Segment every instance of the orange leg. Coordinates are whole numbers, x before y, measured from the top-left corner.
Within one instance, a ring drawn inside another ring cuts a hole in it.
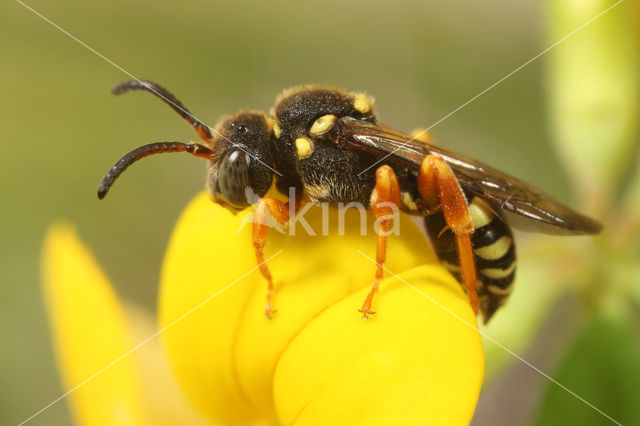
[[[429,155],[423,160],[418,177],[418,188],[429,209],[441,206],[447,225],[455,233],[463,281],[468,294],[470,303],[476,316],[478,312],[478,298],[476,290],[476,271],[470,236],[474,233],[474,228],[469,214],[467,202],[463,192],[454,174],[442,157],[435,155]]]
[[[399,209],[394,210],[392,206],[386,205],[380,205],[380,203],[391,202],[397,206],[401,206],[401,194],[399,184],[396,175],[391,167],[384,165],[376,169],[376,184],[370,198],[370,204],[373,214],[378,218],[386,216],[391,217]],[[360,310],[363,314],[363,319],[367,319],[375,313],[371,309],[374,297],[379,287],[379,283],[383,275],[383,265],[386,255],[386,232],[391,224],[392,219],[383,219],[379,224],[377,248],[376,253],[376,263],[378,264],[375,276],[375,281]]]
[[[270,320],[275,312],[273,308],[272,303],[274,288],[272,276],[265,262],[263,250],[266,242],[267,231],[269,223],[268,221],[269,217],[273,218],[280,226],[284,226],[289,220],[289,211],[288,204],[273,198],[262,198],[257,204],[253,222],[252,237],[257,261],[259,265],[259,270],[268,282],[268,286],[266,300],[265,315]]]

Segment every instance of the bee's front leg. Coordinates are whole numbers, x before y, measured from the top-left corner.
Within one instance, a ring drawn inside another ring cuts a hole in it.
[[[278,225],[284,227],[287,223],[289,219],[289,208],[288,204],[273,198],[263,198],[258,201],[253,221],[252,238],[256,256],[260,272],[264,276],[268,283],[265,310],[266,319],[271,319],[275,311],[273,308],[272,303],[274,288],[272,276],[268,267],[265,262],[263,250],[266,242],[267,230],[269,224],[268,219],[272,218],[276,221]]]
[[[375,313],[371,309],[373,300],[379,286],[379,283],[383,275],[383,265],[386,255],[386,245],[387,231],[390,227],[394,211],[390,203],[392,203],[397,207],[401,205],[401,193],[399,184],[396,176],[392,168],[386,165],[382,165],[376,171],[376,184],[372,192],[370,199],[370,206],[374,215],[378,218],[389,217],[380,221],[378,231],[378,238],[376,254],[376,258],[377,268],[375,276],[375,281],[360,310],[363,314],[363,319],[367,319]],[[399,210],[396,208],[395,213]]]
[[[418,177],[418,188],[423,199],[430,210],[441,206],[447,225],[455,234],[462,273],[462,277],[470,302],[476,316],[478,312],[478,298],[476,290],[476,271],[471,239],[474,229],[469,212],[466,198],[453,172],[442,157],[435,155],[429,155],[423,160]]]

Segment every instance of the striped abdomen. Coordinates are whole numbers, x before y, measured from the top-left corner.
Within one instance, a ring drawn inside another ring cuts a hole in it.
[[[477,290],[479,301],[479,309],[486,324],[496,311],[506,300],[512,289],[515,274],[516,264],[515,247],[512,232],[508,225],[499,218],[483,200],[470,194],[466,194],[469,202],[469,211],[475,230],[471,238],[477,275]],[[461,282],[461,272],[455,238],[451,230],[447,228],[443,213],[439,212],[425,217],[425,226],[435,251],[442,264]]]

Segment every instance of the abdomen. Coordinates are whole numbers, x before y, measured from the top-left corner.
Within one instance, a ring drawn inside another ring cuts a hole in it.
[[[479,301],[479,309],[486,324],[500,306],[505,303],[511,291],[515,275],[516,264],[515,247],[512,232],[508,225],[499,218],[483,200],[470,194],[466,194],[469,201],[469,210],[475,230],[471,237],[477,276],[477,290]],[[426,229],[436,254],[443,265],[461,282],[461,273],[458,254],[454,234],[448,229],[442,211],[425,217],[424,221]]]

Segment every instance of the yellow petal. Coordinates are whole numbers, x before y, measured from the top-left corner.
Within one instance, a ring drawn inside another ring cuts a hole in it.
[[[399,275],[403,280],[393,277],[383,281],[379,302],[379,314],[375,320],[367,322],[352,320],[353,308],[366,294],[364,290],[346,298],[323,312],[305,327],[286,348],[278,363],[274,378],[275,400],[281,422],[288,425],[383,425],[387,424],[410,425],[467,425],[471,421],[482,382],[484,364],[481,341],[474,316],[465,295],[444,269],[431,265],[425,265]],[[437,303],[409,287],[408,282]]]
[[[254,267],[256,262],[251,255],[231,245],[243,238],[231,238],[237,227],[236,218],[226,211],[212,208],[212,203],[202,195],[185,210],[171,239],[164,263],[162,274],[159,303],[159,328],[169,327],[161,336],[165,344],[170,361],[181,385],[192,402],[200,411],[211,419],[237,423],[246,422],[255,417],[237,385],[232,348],[242,310],[256,280],[241,282],[198,308],[199,305]]]
[[[157,338],[148,341],[149,337],[157,333],[157,321],[153,313],[139,306],[125,303],[124,306],[128,324],[135,342],[141,342],[146,341],[146,343],[130,355],[134,360],[142,382],[145,411],[147,418],[146,424],[157,426],[198,426],[211,425],[190,405],[181,391],[170,369],[164,349]]]
[[[275,256],[268,264],[274,277],[276,289],[275,304],[277,311],[274,321],[267,321],[263,314],[266,290],[265,280],[257,270],[251,239],[251,225],[241,226],[247,219],[243,213],[235,216],[201,196],[191,203],[180,220],[172,237],[164,264],[159,305],[160,326],[173,325],[163,334],[171,362],[186,392],[199,408],[212,419],[225,422],[277,421],[276,406],[280,415],[287,420],[289,411],[279,405],[281,397],[295,399],[297,395],[278,394],[274,403],[274,372],[281,358],[306,330],[322,318],[333,318],[321,327],[328,333],[364,328],[369,331],[354,340],[362,340],[383,324],[399,326],[427,338],[438,323],[421,311],[416,321],[408,312],[403,300],[393,303],[393,295],[387,302],[385,286],[373,309],[380,311],[372,321],[363,322],[357,312],[373,279],[376,265],[359,252],[375,257],[377,237],[373,231],[373,217],[367,216],[366,236],[360,236],[358,211],[349,210],[344,221],[345,236],[338,236],[339,214],[330,210],[328,236],[310,236],[299,226],[295,238],[270,230],[264,257]],[[389,238],[386,267],[397,273],[428,263],[429,274],[421,275],[412,284],[427,288],[440,285],[431,272],[447,277],[444,295],[458,298],[465,315],[475,323],[466,300],[457,283],[436,264],[426,241],[411,219],[403,217],[400,223],[400,237]],[[469,419],[475,405],[482,371],[482,350],[479,338],[469,339],[469,327],[460,323],[458,328],[446,327],[446,333],[453,341],[461,334],[461,346],[473,341],[475,345],[464,346],[464,355],[470,357],[469,368],[473,370],[458,387],[471,386],[474,392],[460,393],[468,399],[464,413]],[[304,216],[317,234],[321,234],[321,208],[314,208]],[[429,301],[406,287],[400,293],[429,312]],[[340,356],[351,356],[333,347],[334,341],[330,338],[318,342],[323,349],[316,356],[327,357],[335,349]],[[416,340],[414,351],[422,353],[429,340]],[[405,341],[389,339],[386,345],[407,348]],[[340,315],[326,317],[338,304],[343,307]],[[443,352],[441,357],[456,360],[458,356]],[[404,368],[411,370],[419,367],[408,363]],[[456,377],[444,370],[445,377]],[[300,371],[302,377],[310,371]]]
[[[98,374],[69,395],[71,410],[78,425],[139,425],[143,423],[143,403],[134,361],[126,357],[99,374],[105,367],[128,351],[134,345],[127,329],[124,313],[110,284],[90,253],[69,225],[59,223],[50,227],[45,240],[43,254],[43,273],[44,295],[48,310],[55,348],[65,390],[73,389],[94,375]]]

